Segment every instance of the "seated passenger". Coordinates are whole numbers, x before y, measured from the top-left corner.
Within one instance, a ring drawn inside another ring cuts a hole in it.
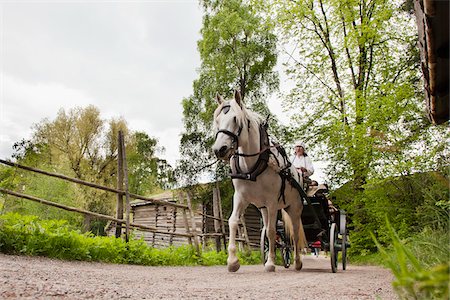
[[[292,164],[297,170],[303,178],[305,183],[309,183],[312,181],[308,178],[314,173],[314,168],[312,162],[310,158],[307,154],[306,151],[305,146],[302,142],[298,141],[295,143],[295,147],[294,149],[295,153],[293,157],[291,159]]]

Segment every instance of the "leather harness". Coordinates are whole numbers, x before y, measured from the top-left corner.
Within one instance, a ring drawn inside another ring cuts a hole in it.
[[[282,157],[283,158],[285,167],[278,172],[282,182],[278,199],[279,202],[281,198],[285,204],[285,196],[286,180],[299,192],[299,194],[312,208],[312,204],[306,193],[299,183],[294,177],[290,169],[291,165],[292,165],[283,147],[277,143],[270,145],[269,136],[267,132],[268,125],[267,121],[259,125],[260,141],[260,151],[253,154],[237,153],[238,145],[238,140],[243,128],[240,126],[237,134],[227,130],[218,130],[216,134],[216,138],[219,133],[223,133],[232,137],[232,142],[233,146],[236,150],[233,156],[235,157],[234,161],[234,165],[236,172],[230,172],[230,177],[233,179],[256,181],[257,177],[267,169],[270,156],[272,154],[280,167],[280,163],[276,156],[272,153],[271,148],[276,148]],[[249,172],[243,172],[239,164],[239,156],[246,157],[258,156],[258,160]],[[314,209],[313,214],[315,218],[315,223],[320,224],[320,221]]]

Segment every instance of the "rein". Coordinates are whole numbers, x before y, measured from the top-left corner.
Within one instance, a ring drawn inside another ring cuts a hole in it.
[[[238,153],[239,143],[239,137],[242,131],[242,127],[240,127],[237,134],[227,130],[218,130],[216,134],[216,138],[219,133],[223,133],[230,136],[232,139],[232,149],[234,149],[233,158],[235,156],[234,165],[236,172],[229,175],[233,179],[239,179],[255,181],[260,174],[266,170],[271,152],[270,149],[278,147],[279,145],[270,146],[269,139],[267,131],[267,123],[259,124],[260,140],[260,151],[256,153],[249,154],[243,153]],[[243,172],[239,164],[239,157],[254,157],[259,156],[257,161],[251,170],[247,173]]]
[[[248,154],[236,152],[234,154],[235,156],[248,157],[252,157],[257,156],[268,150],[273,149],[271,148],[276,148],[280,146],[279,144],[275,144],[271,146],[266,146],[258,152],[253,154]]]
[[[220,159],[216,159],[215,161],[200,168],[195,170],[196,174],[197,173],[204,170],[205,169],[212,166],[218,162],[219,160],[220,162]]]

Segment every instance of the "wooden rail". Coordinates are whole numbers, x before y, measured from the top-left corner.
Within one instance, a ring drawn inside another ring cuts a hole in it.
[[[117,225],[116,230],[116,236],[120,236],[123,223],[126,229],[129,227],[138,228],[144,231],[173,236],[187,237],[190,244],[194,241],[194,245],[199,252],[199,248],[197,236],[209,236],[222,237],[224,249],[227,249],[226,244],[227,238],[225,235],[225,225],[228,221],[223,218],[219,188],[218,185],[213,190],[213,200],[218,209],[214,210],[214,216],[202,213],[198,214],[216,221],[215,228],[216,234],[211,235],[207,234],[198,234],[195,227],[194,216],[191,205],[191,197],[188,193],[186,194],[188,205],[159,200],[130,193],[127,188],[127,184],[121,184],[118,177],[118,188],[107,187],[79,179],[56,173],[46,171],[5,160],[0,159],[0,163],[6,165],[28,171],[60,179],[105,191],[117,194],[118,198],[117,216],[115,217],[104,215],[73,207],[67,206],[50,201],[8,190],[0,188],[0,192],[14,196],[71,211],[80,213],[115,222],[121,225]],[[130,207],[129,202],[129,198],[141,200],[157,205],[165,206],[169,206],[182,209],[184,221],[186,228],[186,233],[179,233],[172,231],[170,232],[158,230],[157,228],[129,222]],[[119,208],[122,197],[126,197],[127,203],[125,208],[127,217],[125,221],[120,217],[123,213],[123,208]],[[254,229],[243,224],[246,238],[245,242],[250,245],[246,232],[247,230],[254,231],[259,231],[259,229]],[[187,210],[193,224],[188,224],[186,210]],[[122,180],[127,181],[127,174],[122,174]],[[122,171],[126,170],[126,166],[118,166]],[[121,158],[125,161],[125,156],[122,152]],[[128,239],[128,230],[126,230],[126,239]],[[192,231],[188,228],[192,225]],[[217,245],[219,251],[220,242]]]
[[[61,174],[53,173],[30,167],[21,165],[17,163],[15,163],[1,159],[0,158],[0,163],[21,169],[41,174],[52,177],[58,178],[79,184],[106,191],[123,195],[126,195],[126,192],[115,188],[107,187],[96,184],[67,176]],[[130,198],[142,200],[150,202],[161,205],[166,205],[175,207],[183,209],[188,209],[188,206],[180,204],[169,202],[162,201],[130,193],[129,194]]]
[[[73,207],[50,201],[36,197],[12,191],[0,187],[0,192],[11,195],[17,197],[29,200],[51,206],[66,210],[93,216],[98,218],[112,221],[121,224],[126,224],[127,222],[126,220],[120,219],[106,215],[101,214]],[[157,229],[153,227],[137,224],[130,222],[130,227],[138,228],[143,230],[152,232],[160,234],[174,235],[183,237],[192,238],[194,235],[190,234],[162,231]]]

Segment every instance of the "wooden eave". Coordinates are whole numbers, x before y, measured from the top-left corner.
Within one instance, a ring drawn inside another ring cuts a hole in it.
[[[418,45],[420,50],[421,64],[424,79],[425,99],[428,118],[435,124],[443,124],[449,120],[449,0],[414,0],[414,6],[418,28],[419,40]]]

